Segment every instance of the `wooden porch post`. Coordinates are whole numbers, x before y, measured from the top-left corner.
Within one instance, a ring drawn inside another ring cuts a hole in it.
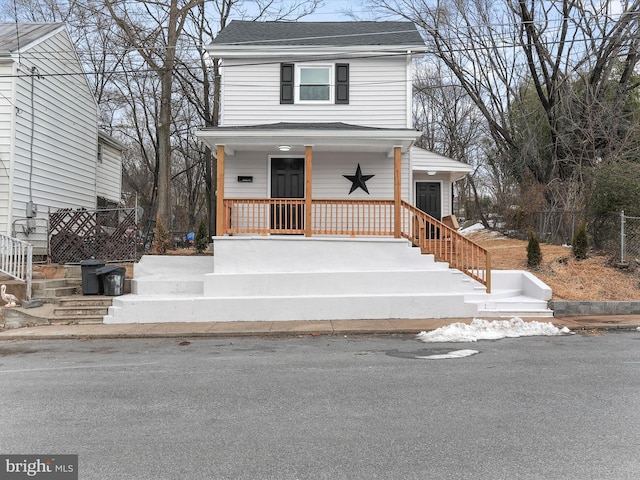
[[[312,237],[312,162],[312,146],[306,144],[305,149],[305,237]]]
[[[394,238],[401,238],[401,166],[402,154],[400,146],[394,146]]]
[[[224,145],[217,145],[217,164],[216,195],[216,235],[221,236],[226,233],[224,202],[224,153],[225,155]]]

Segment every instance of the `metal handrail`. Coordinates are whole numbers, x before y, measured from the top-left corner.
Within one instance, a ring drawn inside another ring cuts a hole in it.
[[[32,267],[33,247],[30,243],[4,235],[0,234],[0,272],[5,274],[15,279],[26,283],[26,300],[31,300],[32,288]]]

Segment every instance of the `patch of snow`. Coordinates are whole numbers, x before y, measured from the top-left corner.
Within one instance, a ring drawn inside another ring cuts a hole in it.
[[[472,225],[468,227],[464,228],[458,230],[459,233],[463,234],[480,231],[484,230],[485,228],[482,223],[478,222],[478,223]]]
[[[465,349],[461,350],[452,351],[446,354],[439,354],[424,356],[417,356],[416,359],[454,359],[466,357],[479,353],[480,352],[476,350]]]
[[[636,330],[639,331],[640,331],[640,327],[637,327]]]
[[[426,343],[435,342],[475,342],[479,340],[493,340],[505,338],[514,338],[524,336],[553,336],[571,332],[567,329],[560,330],[551,323],[547,323],[535,321],[526,322],[517,316],[511,320],[489,321],[481,319],[474,319],[471,324],[459,323],[454,323],[429,332],[423,331],[417,335],[417,339]]]

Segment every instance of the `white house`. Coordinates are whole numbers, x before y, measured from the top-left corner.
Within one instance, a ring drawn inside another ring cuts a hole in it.
[[[98,130],[98,108],[90,86],[65,26],[59,23],[23,23],[7,22],[0,24],[0,166],[0,233],[31,241],[46,239],[46,224],[48,212],[60,209],[96,208],[97,203],[118,204],[121,194],[121,154],[123,146]]]
[[[489,254],[441,221],[452,215],[451,183],[470,172],[469,166],[414,147],[420,133],[411,126],[413,61],[426,47],[414,24],[407,22],[231,22],[207,49],[211,57],[220,63],[222,87],[220,126],[201,129],[197,134],[217,154],[217,232],[212,259],[144,257],[133,271],[132,295],[116,298],[104,322],[259,320],[460,317],[512,312],[514,305],[498,306],[491,288],[502,296],[522,297],[523,292],[549,293],[529,276],[519,274],[492,281]],[[545,301],[519,302],[532,315],[549,315]]]

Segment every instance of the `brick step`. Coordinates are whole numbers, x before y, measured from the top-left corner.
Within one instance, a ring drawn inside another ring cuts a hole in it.
[[[58,306],[53,309],[54,316],[67,317],[76,317],[99,316],[105,316],[108,312],[108,306],[96,305],[91,306],[66,306],[62,307]]]
[[[85,315],[83,316],[65,316],[57,317],[48,319],[48,323],[52,325],[60,324],[65,325],[74,325],[97,324],[103,324],[103,315]]]
[[[60,297],[58,300],[59,307],[90,307],[101,306],[107,308],[112,305],[112,297],[102,296],[88,296],[74,295],[72,296]]]
[[[73,286],[65,287],[48,288],[35,290],[33,291],[32,296],[34,298],[40,298],[46,301],[52,300],[51,304],[52,303],[57,303],[59,298],[68,296],[73,295],[77,292],[77,288]]]

